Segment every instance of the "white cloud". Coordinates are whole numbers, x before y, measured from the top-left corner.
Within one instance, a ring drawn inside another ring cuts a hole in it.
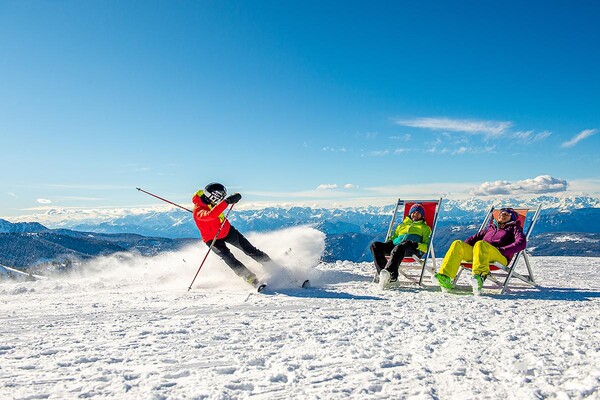
[[[51,200],[40,198],[38,198],[37,201],[37,203],[42,204],[51,204],[52,202]]]
[[[411,134],[405,134],[397,136],[399,135],[390,136],[389,138],[393,140],[400,140],[407,141],[411,140],[412,137]]]
[[[430,148],[425,150],[426,152],[431,153],[446,154],[450,153],[452,155],[475,154],[494,153],[496,146],[474,147],[460,146],[452,150],[447,147],[440,147],[434,146]]]
[[[568,184],[566,180],[555,178],[549,175],[542,175],[535,178],[512,182],[501,180],[490,182],[484,182],[477,188],[471,191],[471,194],[477,196],[502,195],[538,194],[557,192],[563,192],[567,190]]]
[[[568,148],[575,146],[578,142],[591,136],[597,133],[599,131],[596,129],[586,129],[581,132],[575,136],[570,140],[566,142],[562,143],[561,147]]]
[[[596,179],[592,178],[593,179],[582,179],[569,181],[569,190],[575,192],[592,195],[596,195],[596,196],[600,195],[600,179]]]
[[[341,147],[337,148],[327,146],[322,148],[322,151],[331,152],[347,152],[347,150],[345,147]]]
[[[328,190],[335,189],[339,186],[336,184],[320,184],[319,186],[318,184],[317,190]]]
[[[391,152],[388,150],[379,150],[375,151],[371,151],[369,154],[372,156],[384,156],[389,154]]]
[[[487,121],[477,120],[459,119],[424,117],[405,120],[396,120],[395,122],[399,125],[417,128],[421,128],[433,130],[441,130],[459,132],[463,132],[471,134],[481,134],[494,137],[505,134],[510,127],[514,124],[508,121]]]
[[[379,134],[378,132],[367,132],[365,133],[358,133],[357,132],[356,137],[361,138],[363,138],[367,140],[371,140],[376,139]]]
[[[450,196],[454,198],[467,198],[469,190],[473,187],[473,183],[458,183],[437,182],[433,183],[407,184],[369,187],[365,189],[377,198],[381,198],[386,199],[403,197],[404,198],[431,199],[436,199],[441,196],[446,197]]]
[[[22,187],[31,188],[39,188],[66,189],[103,190],[118,190],[127,189],[129,190],[135,187],[134,185],[124,186],[126,185],[105,185],[99,184],[95,185],[83,184],[79,185],[61,184],[53,184],[42,183],[38,184],[32,184],[22,185]]]
[[[512,134],[513,137],[518,140],[528,144],[540,141],[545,139],[549,137],[552,133],[548,131],[545,131],[535,134],[533,130],[527,131],[519,131]]]
[[[345,189],[354,189],[358,188],[358,186],[350,183],[346,184],[344,186]]]
[[[397,120],[396,123],[400,125],[437,131],[447,131],[441,134],[445,137],[445,141],[450,141],[454,143],[467,143],[466,137],[453,137],[446,132],[460,132],[475,135],[480,134],[486,136],[487,138],[505,136],[511,137],[522,142],[529,144],[543,140],[549,137],[552,133],[548,131],[544,131],[536,133],[534,130],[510,132],[514,122],[508,121],[493,121],[462,119],[426,117],[403,120]]]
[[[7,192],[7,193],[10,197],[17,198],[18,198],[18,195],[13,192]]]
[[[372,156],[380,157],[381,156],[385,156],[391,154],[396,154],[396,155],[404,153],[410,151],[409,149],[403,148],[396,148],[398,149],[386,150],[379,150],[371,151],[369,154]]]

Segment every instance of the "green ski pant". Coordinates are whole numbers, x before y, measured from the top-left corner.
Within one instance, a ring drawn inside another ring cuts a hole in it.
[[[499,250],[490,244],[484,241],[478,241],[472,246],[460,240],[456,240],[451,245],[443,260],[439,273],[447,276],[453,279],[456,275],[462,261],[468,262],[472,263],[472,275],[486,275],[490,273],[489,263],[498,262],[504,265],[508,264],[507,259],[501,254]]]

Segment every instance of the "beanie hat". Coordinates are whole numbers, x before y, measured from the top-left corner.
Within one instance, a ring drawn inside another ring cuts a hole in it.
[[[423,206],[419,203],[415,203],[410,209],[408,215],[409,217],[413,212],[417,211],[421,214],[423,219],[425,218],[425,212]]]
[[[500,212],[504,211],[509,213],[511,216],[511,221],[517,221],[518,219],[518,215],[514,209],[510,208],[502,208],[501,207]]]

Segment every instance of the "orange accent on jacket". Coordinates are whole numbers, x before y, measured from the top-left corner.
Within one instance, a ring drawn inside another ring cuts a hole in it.
[[[217,234],[219,228],[224,221],[223,227],[219,233],[218,239],[224,238],[229,232],[231,226],[228,220],[227,221],[222,213],[228,208],[228,202],[222,201],[213,207],[204,203],[200,197],[202,193],[199,192],[193,196],[192,200],[195,206],[193,212],[194,220],[200,232],[203,242],[209,242],[213,240]]]

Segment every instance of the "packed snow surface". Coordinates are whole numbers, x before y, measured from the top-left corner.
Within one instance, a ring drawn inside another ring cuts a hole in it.
[[[186,291],[207,249],[203,246],[150,258],[125,255],[96,259],[74,273],[31,282],[0,281],[0,399],[34,399],[105,398],[134,399],[378,399],[398,398],[425,399],[596,399],[600,397],[600,258],[531,258],[540,289],[513,285],[508,293],[500,296],[489,286],[480,298],[464,293],[443,293],[431,285],[424,288],[408,283],[380,292],[372,282],[373,265],[344,262],[325,264],[317,262],[325,246],[322,233],[303,227],[261,235],[248,235],[252,242],[272,256],[277,264],[263,267],[245,258],[247,265],[270,284],[266,292],[260,295],[234,275],[216,256],[210,255],[190,292]],[[301,290],[294,281],[309,277],[314,287]]]

